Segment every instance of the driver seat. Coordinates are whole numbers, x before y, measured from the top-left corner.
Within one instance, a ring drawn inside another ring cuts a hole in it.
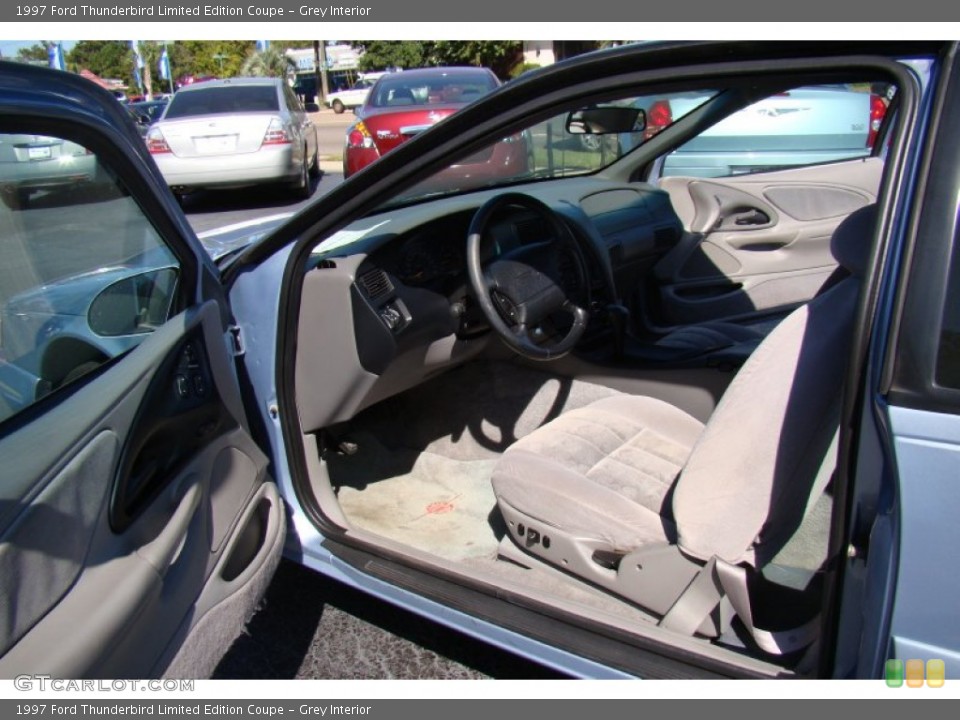
[[[619,394],[562,415],[511,445],[496,465],[491,483],[509,532],[501,544],[501,556],[529,566],[531,555],[625,598],[660,617],[660,625],[682,633],[715,637],[727,631],[734,616],[756,645],[766,652],[780,654],[802,649],[816,638],[816,576],[826,552],[812,567],[782,567],[775,561],[826,489],[835,467],[842,389],[859,294],[873,236],[876,208],[870,205],[851,214],[834,232],[830,250],[850,275],[784,319],[743,365],[706,425],[676,407],[654,398]],[[771,606],[787,611],[774,620],[764,616]],[[798,610],[803,602],[813,606],[805,616]]]

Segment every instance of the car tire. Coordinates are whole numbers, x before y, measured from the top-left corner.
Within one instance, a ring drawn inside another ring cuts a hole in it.
[[[337,114],[343,114],[345,110],[345,106],[341,100],[335,99],[332,103],[332,107],[333,111]]]
[[[292,188],[294,197],[300,200],[310,199],[312,192],[308,162],[305,159],[301,166],[300,172],[298,180],[293,183]]]
[[[582,149],[589,152],[596,152],[600,150],[603,138],[599,135],[591,134],[583,134],[579,136]]]
[[[321,175],[321,171],[319,163],[319,146],[315,150],[309,169],[309,176],[312,178],[317,178]]]

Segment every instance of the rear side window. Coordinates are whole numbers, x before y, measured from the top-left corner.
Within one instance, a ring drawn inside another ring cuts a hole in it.
[[[177,93],[171,102],[164,119],[173,119],[214,114],[224,114],[248,112],[279,112],[278,94],[275,87],[271,85],[212,87]]]

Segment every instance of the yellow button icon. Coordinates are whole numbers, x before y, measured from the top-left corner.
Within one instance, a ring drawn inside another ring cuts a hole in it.
[[[945,664],[943,660],[937,659],[932,659],[927,661],[926,668],[926,681],[928,686],[932,688],[939,688],[943,686],[945,681]]]

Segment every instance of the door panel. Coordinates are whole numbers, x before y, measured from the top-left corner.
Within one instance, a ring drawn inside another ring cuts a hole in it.
[[[785,310],[812,298],[837,266],[830,252],[830,235],[842,219],[854,210],[875,201],[883,166],[879,158],[718,179],[672,177],[661,180],[688,232],[688,236],[660,261],[655,271],[660,307],[655,323],[668,326],[725,318],[743,318]]]
[[[234,596],[246,599],[239,622],[217,628],[228,644],[259,597],[279,558],[284,530],[282,508],[274,486],[265,475],[267,461],[228,408],[238,401],[217,305],[212,302],[171,319],[122,360],[85,384],[44,416],[0,440],[0,459],[13,477],[27,477],[46,461],[47,465],[16,498],[5,495],[0,532],[0,572],[18,582],[6,583],[0,602],[0,676],[42,672],[61,677],[148,677],[159,673],[213,607]],[[205,397],[219,421],[205,428],[210,434],[197,446],[184,441],[198,428],[188,420],[194,408],[182,405],[177,382],[185,346],[201,355],[198,371],[214,380]],[[129,457],[151,446],[142,441],[144,425],[164,427],[179,420],[186,434],[164,433],[167,464],[152,463],[153,485],[117,531],[115,510],[130,483],[144,484],[134,470],[145,466]]]
[[[58,677],[154,677],[168,671],[173,659],[199,676],[207,675],[257,603],[278,561],[284,535],[282,504],[266,471],[268,460],[250,436],[226,324],[230,315],[213,265],[183,217],[124,108],[110,96],[76,75],[9,65],[0,70],[0,256],[0,554],[0,678],[36,672]]]

